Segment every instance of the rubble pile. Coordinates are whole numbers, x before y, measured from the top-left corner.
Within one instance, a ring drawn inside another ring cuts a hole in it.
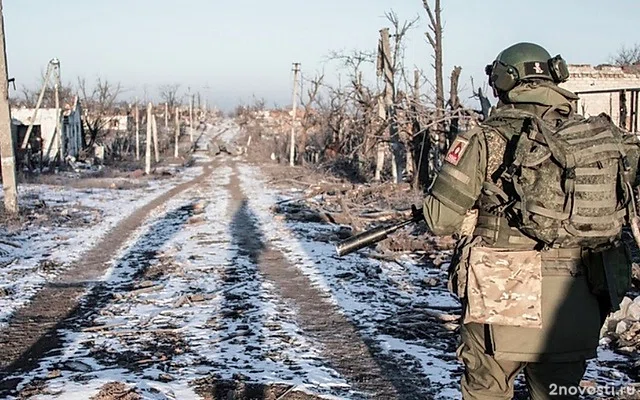
[[[619,352],[629,354],[633,354],[640,350],[640,295],[633,300],[629,297],[625,297],[620,305],[620,310],[610,315],[604,325],[602,334],[603,338]]]

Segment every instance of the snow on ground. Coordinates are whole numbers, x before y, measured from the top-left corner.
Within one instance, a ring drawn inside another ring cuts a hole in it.
[[[60,186],[33,184],[21,185],[19,189],[21,206],[30,208],[43,203],[48,208],[61,208],[62,217],[58,223],[28,226],[24,229],[13,231],[5,227],[0,228],[0,234],[3,239],[0,245],[0,312],[0,328],[17,308],[24,304],[48,281],[56,276],[75,261],[107,232],[138,208],[180,183],[192,179],[203,171],[201,166],[186,168],[183,173],[168,179],[149,181],[148,187],[124,190],[91,188],[85,189],[76,189]]]
[[[42,286],[63,271],[103,237],[110,230],[140,207],[179,184],[191,180],[202,173],[202,167],[198,162],[210,162],[210,157],[202,153],[197,153],[193,155],[197,163],[190,167],[184,168],[177,166],[173,169],[179,173],[165,179],[148,180],[145,187],[129,189],[105,189],[97,188],[75,189],[58,185],[26,184],[19,186],[19,204],[24,208],[33,208],[39,206],[61,209],[61,218],[54,223],[29,225],[24,229],[13,230],[4,226],[0,228],[0,311],[0,329],[16,309],[27,303]],[[208,140],[212,133],[211,128],[202,136],[201,140]]]
[[[399,359],[409,357],[418,362],[424,375],[429,379],[438,398],[446,399],[458,396],[456,371],[460,371],[452,352],[443,341],[408,340],[392,336],[384,331],[389,325],[383,323],[409,307],[419,305],[426,308],[457,308],[457,302],[443,287],[425,289],[421,283],[434,276],[442,280],[446,273],[443,269],[427,268],[418,265],[408,258],[403,259],[399,264],[373,261],[355,254],[342,259],[336,257],[334,244],[315,241],[309,238],[309,234],[325,232],[333,228],[321,224],[301,223],[287,223],[275,217],[269,208],[280,199],[276,190],[267,190],[258,170],[254,167],[244,165],[239,167],[242,186],[251,208],[260,220],[262,232],[271,245],[282,250],[292,265],[296,265],[317,286],[331,295],[331,299],[361,331],[381,344],[382,348]]]
[[[356,254],[350,255],[343,259],[337,258],[333,244],[314,241],[310,238],[331,228],[324,224],[287,222],[275,217],[270,209],[273,204],[280,200],[295,197],[295,193],[287,193],[286,198],[276,190],[266,190],[258,169],[243,165],[240,169],[243,188],[253,210],[259,217],[265,237],[269,238],[270,244],[285,250],[292,264],[297,266],[319,287],[331,294],[331,298],[358,327],[375,339],[389,352],[400,356],[407,355],[417,360],[425,374],[437,389],[438,398],[460,398],[458,374],[462,366],[455,360],[453,352],[440,340],[433,342],[421,340],[407,340],[385,332],[384,323],[407,306],[413,304],[439,309],[456,308],[458,301],[442,287],[425,289],[420,283],[433,276],[444,282],[448,264],[444,264],[441,270],[419,266],[408,257],[397,263],[372,261]],[[598,350],[598,358],[589,361],[584,380],[592,382],[600,389],[607,388],[623,389],[633,381],[616,367],[629,362],[627,357],[616,354],[603,343]]]
[[[322,356],[321,347],[296,324],[296,314],[277,295],[272,283],[262,278],[256,263],[239,246],[233,220],[227,213],[231,199],[227,186],[232,169],[222,166],[202,185],[177,196],[155,212],[117,254],[108,273],[86,298],[88,316],[71,322],[62,329],[63,347],[43,357],[37,369],[22,377],[21,389],[38,387],[37,399],[86,399],[96,394],[104,384],[116,381],[135,387],[144,399],[198,399],[203,396],[203,382],[231,379],[270,384],[284,384],[328,398],[350,399],[351,386]],[[429,384],[436,399],[460,398],[458,379],[461,369],[453,350],[456,333],[437,330],[425,337],[404,335],[393,325],[399,314],[418,309],[457,313],[458,303],[443,287],[447,264],[439,268],[424,266],[408,256],[394,262],[375,261],[357,254],[338,259],[333,243],[317,240],[334,228],[323,224],[288,222],[273,214],[270,206],[283,198],[280,192],[267,188],[258,168],[239,164],[239,176],[250,214],[255,217],[266,244],[280,250],[316,287],[320,288],[363,335],[374,340],[382,352],[400,363],[410,363]],[[57,195],[43,191],[51,202],[73,199],[84,205],[104,211],[102,222],[96,226],[86,226],[77,240],[63,227],[38,236],[38,240],[24,245],[35,262],[49,253],[68,264],[78,253],[75,249],[97,239],[109,228],[100,224],[113,224],[144,201],[134,196],[156,196],[149,191],[94,191],[90,194],[63,188]],[[622,385],[628,379],[610,364],[625,361],[603,346],[598,360],[590,362],[586,378],[603,385]],[[13,277],[0,268],[0,281],[35,288],[49,276],[31,266],[21,276],[17,266]],[[238,132],[228,121],[211,129],[212,135],[222,138],[227,131]],[[53,236],[65,236],[68,244],[55,247]],[[442,283],[433,287],[431,277]],[[167,187],[158,185],[158,193]]]
[[[230,119],[226,119],[216,126],[216,130],[213,136],[219,135],[218,138],[220,140],[229,143],[234,141],[238,139],[239,133],[240,128],[234,120]]]
[[[94,315],[89,327],[72,326],[63,331],[64,349],[40,361],[40,366],[25,378],[21,390],[48,377],[36,399],[54,399],[62,395],[66,399],[87,399],[108,382],[117,381],[135,386],[145,399],[198,399],[194,381],[214,375],[217,380],[243,376],[254,383],[285,383],[304,391],[327,395],[344,391],[348,387],[335,371],[328,367],[314,343],[304,336],[295,321],[295,314],[278,299],[271,284],[261,279],[254,263],[239,253],[227,212],[229,195],[225,188],[231,170],[225,167],[218,170],[210,179],[211,187],[190,190],[172,200],[140,229],[114,262],[102,286],[115,293]],[[141,278],[151,289],[147,292],[137,292],[129,284],[145,266],[148,273]],[[194,203],[197,209],[206,204],[202,213],[192,211]]]

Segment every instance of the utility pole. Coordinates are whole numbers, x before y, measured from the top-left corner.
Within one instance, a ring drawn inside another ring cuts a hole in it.
[[[147,108],[147,112],[146,135],[146,140],[145,163],[145,173],[150,176],[151,168],[151,152],[152,130],[152,110],[153,108],[152,103],[149,102]]]
[[[135,126],[136,148],[136,160],[140,160],[140,149],[139,130],[140,126],[139,125],[139,110],[138,99],[136,96],[135,113]]]
[[[165,120],[165,128],[168,128],[169,113],[169,109],[168,104],[169,103],[165,102],[165,114],[164,112]]]
[[[160,158],[158,142],[158,136],[157,123],[155,114],[153,114],[152,117],[152,130],[154,145],[153,143],[154,148],[155,162],[159,164]]]
[[[61,85],[60,64],[59,60],[55,58],[50,61],[50,62],[54,67],[56,74],[54,85],[55,104],[56,112],[56,127],[58,147],[59,152],[60,164],[64,164],[65,153],[63,132],[62,131],[62,111],[60,105],[60,93],[59,93]]]
[[[193,134],[194,128],[193,123],[194,125],[193,114],[193,106],[194,100],[193,95],[190,95],[189,111],[190,121],[190,141],[193,142]]]
[[[21,149],[24,150],[27,148],[32,130],[36,120],[38,112],[44,98],[45,92],[50,79],[53,72],[53,65],[51,61],[50,61],[47,67],[47,70],[39,96],[32,116],[21,146]]]
[[[297,108],[298,88],[298,84],[300,68],[301,63],[293,63],[294,80],[293,87],[292,113],[291,131],[290,146],[290,166],[295,166],[295,127]]]
[[[401,173],[402,169],[400,145],[397,130],[397,125],[394,105],[395,101],[394,63],[393,54],[391,50],[389,28],[384,28],[379,31],[380,35],[378,54],[378,76],[383,76],[385,85],[384,90],[384,99],[383,103],[384,109],[384,118],[387,122],[390,128],[384,133],[385,142],[391,142],[392,170],[393,179],[395,183],[399,183],[401,179]],[[386,143],[382,142],[378,144],[377,161],[375,175],[375,180],[380,180],[385,158],[387,147]]]
[[[174,158],[178,158],[179,156],[179,142],[180,128],[179,115],[180,111],[178,107],[175,110],[175,143],[174,154]]]
[[[6,45],[4,27],[4,21],[2,5],[2,0],[0,0],[0,34],[1,38],[0,43],[2,47],[0,54],[1,59],[0,62],[0,154],[2,169],[2,178],[4,193],[4,202],[6,211],[12,214],[18,214],[18,203],[16,182],[15,165],[14,146],[11,128],[11,123],[10,110],[8,98],[8,75],[6,57]]]

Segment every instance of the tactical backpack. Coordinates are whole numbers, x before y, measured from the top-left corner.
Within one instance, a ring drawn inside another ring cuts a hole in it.
[[[524,120],[522,131],[512,142],[515,149],[511,162],[504,166],[501,177],[510,189],[511,202],[509,206],[512,223],[525,234],[540,241],[550,247],[575,247],[596,248],[615,241],[620,237],[622,227],[630,216],[635,215],[635,204],[631,182],[635,176],[637,161],[637,151],[627,155],[625,137],[606,114],[588,118],[578,117],[564,121],[558,126],[553,126],[532,113],[514,109],[501,112],[503,116]]]

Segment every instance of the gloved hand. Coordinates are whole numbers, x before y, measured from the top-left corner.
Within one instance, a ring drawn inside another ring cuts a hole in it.
[[[424,220],[424,216],[422,207],[419,208],[412,204],[411,208],[412,212],[412,217],[413,221],[417,222],[422,221]]]

